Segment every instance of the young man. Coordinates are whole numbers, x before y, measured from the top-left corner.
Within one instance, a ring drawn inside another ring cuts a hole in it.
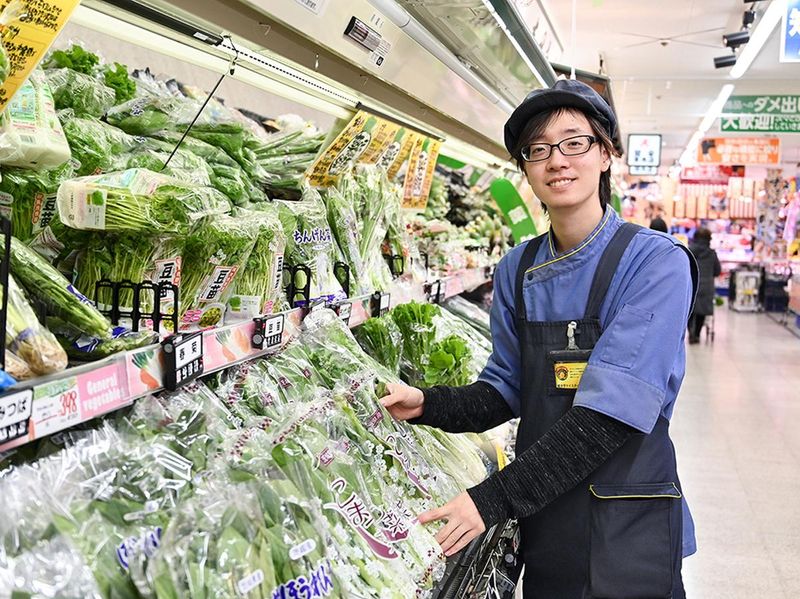
[[[394,384],[382,401],[394,417],[455,432],[487,430],[515,416],[521,417],[514,463],[441,507],[421,515],[420,522],[446,521],[436,537],[450,556],[490,526],[513,516],[520,519],[523,541],[525,599],[553,599],[685,597],[681,577],[681,558],[695,551],[693,525],[680,487],[668,424],[685,370],[684,334],[694,295],[696,268],[690,255],[678,242],[663,234],[624,223],[609,205],[611,155],[617,117],[596,91],[577,81],[564,81],[529,94],[505,125],[505,144],[549,214],[551,231],[512,250],[496,268],[492,316],[493,354],[477,383],[461,388],[435,387],[424,391]]]

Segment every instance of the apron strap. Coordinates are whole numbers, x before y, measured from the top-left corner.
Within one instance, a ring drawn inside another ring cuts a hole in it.
[[[532,266],[539,247],[547,236],[547,232],[527,242],[525,249],[518,265],[515,282],[515,313],[518,319],[525,319],[526,315],[523,291],[523,284],[526,271]]]
[[[601,257],[594,276],[587,303],[584,319],[599,319],[599,314],[619,263],[630,242],[642,227],[626,222],[621,225],[610,241]]]

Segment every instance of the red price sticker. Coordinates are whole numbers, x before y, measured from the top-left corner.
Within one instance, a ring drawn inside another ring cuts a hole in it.
[[[33,432],[37,438],[63,430],[81,422],[78,385],[76,376],[63,379],[40,385],[34,388],[33,412],[31,418]]]
[[[61,394],[59,398],[61,408],[59,413],[59,417],[64,418],[70,417],[78,413],[78,406],[77,401],[78,395],[77,390],[73,388],[64,393]]]

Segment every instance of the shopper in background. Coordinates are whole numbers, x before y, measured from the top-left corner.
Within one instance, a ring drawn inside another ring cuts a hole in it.
[[[697,229],[689,248],[696,259],[699,271],[699,279],[698,290],[694,308],[689,320],[688,327],[690,344],[695,344],[699,342],[699,337],[705,322],[706,316],[713,315],[714,309],[715,288],[714,279],[721,274],[721,266],[717,254],[710,246],[712,235],[710,230],[701,227]]]
[[[551,231],[508,252],[496,269],[491,319],[494,351],[478,382],[464,387],[436,387],[423,390],[392,384],[382,402],[394,417],[457,432],[486,430],[519,415],[520,421],[514,462],[438,509],[419,515],[420,522],[446,521],[436,536],[448,556],[458,551],[488,527],[516,516],[521,522],[525,599],[582,599],[588,597],[684,597],[681,570],[682,557],[695,551],[693,524],[682,495],[668,424],[685,371],[684,336],[693,298],[696,267],[690,254],[677,240],[623,221],[610,206],[610,166],[617,123],[612,108],[591,88],[575,80],[560,80],[551,88],[531,92],[505,123],[505,144],[549,213]]]
[[[665,233],[669,233],[667,224],[660,216],[656,216],[651,220],[650,225],[650,229]]]

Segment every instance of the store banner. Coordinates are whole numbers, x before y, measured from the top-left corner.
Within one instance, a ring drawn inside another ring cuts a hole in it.
[[[791,115],[762,114],[758,115],[735,115],[727,116],[723,115],[720,120],[720,132],[757,132],[780,133],[800,133],[800,115]]]
[[[518,244],[534,237],[538,234],[536,227],[527,206],[512,182],[505,178],[497,178],[490,186],[490,193],[502,212],[511,231],[514,242]]]
[[[698,144],[697,159],[699,164],[760,164],[773,165],[780,164],[780,140],[776,138],[705,138]]]
[[[441,145],[441,141],[425,137],[419,136],[411,151],[407,170],[405,176],[404,193],[402,207],[411,209],[424,210],[426,206],[436,164]]]
[[[406,130],[396,123],[371,114],[360,109],[343,128],[331,143],[316,159],[308,171],[307,175],[310,183],[315,186],[327,187],[335,184],[339,177],[350,169],[353,165],[358,163],[377,164],[389,170],[392,165],[399,160]]]
[[[785,11],[783,15],[782,24],[780,62],[800,62],[800,0],[787,0]]]
[[[6,106],[44,56],[74,10],[79,5],[79,0],[22,0],[18,2],[11,0],[0,0],[0,13],[10,7],[12,11],[19,7],[20,13],[19,18],[10,21],[5,27],[2,38],[9,62],[9,73],[7,79],[0,87],[0,111],[4,110]]]
[[[698,166],[685,167],[681,170],[680,183],[715,184],[727,184],[729,179],[736,176],[743,176],[744,172],[743,168],[737,168],[727,165],[696,165]]]
[[[790,115],[800,115],[800,95],[794,94],[766,95],[734,95],[729,97],[722,110],[722,115],[767,114]]]

